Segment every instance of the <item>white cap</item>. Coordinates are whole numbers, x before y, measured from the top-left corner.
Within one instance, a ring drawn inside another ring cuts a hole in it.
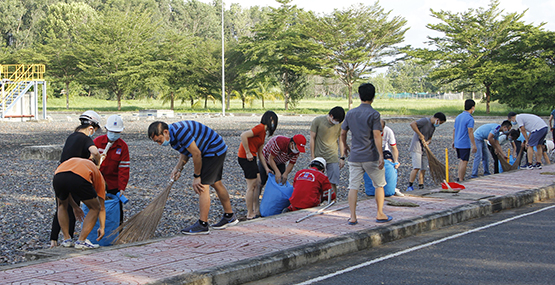
[[[326,160],[324,158],[320,157],[318,157],[314,158],[311,162],[310,165],[316,164],[320,163],[322,167],[325,171],[326,167]]]
[[[115,132],[122,132],[124,128],[122,118],[118,115],[111,115],[107,120],[106,126],[105,127],[108,131]]]
[[[85,123],[89,123],[94,126],[96,127],[100,127],[100,116],[95,111],[89,110],[87,111],[86,111],[81,115],[80,115],[79,119],[83,125],[84,122]]]

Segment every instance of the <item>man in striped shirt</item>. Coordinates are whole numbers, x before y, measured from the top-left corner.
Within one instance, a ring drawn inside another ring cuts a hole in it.
[[[260,159],[258,164],[262,186],[265,185],[268,178],[268,173],[273,172],[277,183],[282,184],[286,182],[288,174],[292,171],[295,164],[300,153],[305,153],[306,138],[302,134],[297,134],[291,138],[283,136],[276,136],[269,140],[263,149],[263,155],[267,165],[262,164]]]
[[[228,226],[236,225],[238,221],[232,209],[228,192],[221,180],[224,162],[227,150],[227,146],[222,137],[210,128],[196,121],[183,121],[174,123],[169,125],[160,121],[152,123],[149,127],[148,132],[149,138],[160,145],[165,146],[171,145],[174,149],[180,152],[180,157],[171,174],[171,179],[176,180],[179,178],[184,166],[192,156],[194,166],[193,181],[192,185],[194,190],[199,196],[200,219],[194,224],[180,231],[184,234],[192,235],[197,234],[207,234],[211,231],[208,226],[208,215],[210,207],[210,202],[209,185],[214,188],[224,209],[224,214],[221,220],[216,224],[210,226],[215,229],[224,229]]]

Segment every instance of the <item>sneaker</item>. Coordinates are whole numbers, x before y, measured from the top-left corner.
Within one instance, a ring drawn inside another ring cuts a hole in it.
[[[419,184],[418,189],[424,189],[424,185],[423,184]]]
[[[63,247],[69,248],[70,247],[74,246],[74,244],[71,238],[63,241],[62,242],[60,245]]]
[[[395,190],[395,194],[394,195],[399,197],[403,197],[406,196],[402,193],[400,191],[397,187]]]
[[[192,235],[209,234],[210,232],[210,230],[208,226],[202,226],[198,220],[196,220],[198,221],[194,224],[188,227],[181,230],[181,233],[187,235]]]
[[[528,164],[526,168],[530,170],[533,170],[535,168],[534,165],[530,164]]]
[[[542,169],[542,167],[541,163],[537,163],[534,167],[537,169]]]
[[[414,191],[414,187],[413,186],[409,186],[406,190],[407,191]]]
[[[237,224],[239,222],[234,213],[233,216],[229,218],[226,218],[224,215],[221,220],[216,224],[211,225],[212,228],[219,230],[227,228],[228,226],[232,226]]]
[[[101,247],[97,244],[95,244],[91,243],[87,238],[85,241],[81,241],[77,240],[75,243],[74,247],[78,249],[84,249],[82,250],[89,249],[95,249]]]

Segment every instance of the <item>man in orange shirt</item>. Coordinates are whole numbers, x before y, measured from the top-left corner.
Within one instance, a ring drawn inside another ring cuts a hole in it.
[[[68,160],[59,165],[55,172],[53,183],[54,190],[58,201],[58,219],[65,240],[60,244],[65,247],[69,247],[73,245],[71,237],[69,233],[69,216],[67,212],[68,202],[72,207],[75,215],[78,220],[83,221],[83,226],[78,239],[75,243],[75,248],[82,249],[91,249],[98,248],[99,244],[93,244],[86,238],[92,230],[96,223],[97,219],[99,220],[98,241],[104,236],[104,232],[106,216],[104,205],[105,195],[105,182],[100,172],[95,164],[90,160],[76,157]],[[73,196],[75,196],[89,208],[88,214],[84,217],[84,212],[74,201]]]

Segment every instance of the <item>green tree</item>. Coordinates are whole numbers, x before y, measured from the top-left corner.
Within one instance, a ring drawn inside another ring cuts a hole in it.
[[[306,85],[306,74],[324,72],[322,47],[308,37],[304,26],[308,17],[305,12],[294,5],[290,5],[291,0],[276,0],[282,5],[278,8],[273,8],[268,17],[268,21],[256,26],[254,30],[255,35],[245,46],[247,57],[252,63],[262,68],[260,76],[265,77],[275,76],[278,80],[280,86],[284,93],[284,100],[285,110],[288,110],[290,103],[294,104],[303,97]]]
[[[357,5],[344,10],[336,10],[330,15],[315,19],[310,23],[311,36],[327,50],[327,55],[334,72],[348,89],[348,107],[352,107],[352,92],[353,86],[363,75],[368,75],[376,68],[388,65],[387,59],[399,54],[394,44],[401,43],[408,28],[404,28],[406,20],[398,15],[389,20],[391,11],[387,12],[376,3],[371,6]]]
[[[506,46],[518,41],[531,27],[520,21],[524,14],[512,13],[501,15],[504,10],[499,10],[499,1],[492,0],[488,8],[471,9],[461,13],[454,13],[447,11],[437,11],[431,10],[433,17],[441,21],[437,24],[428,24],[427,28],[445,34],[441,37],[429,37],[431,44],[435,45],[436,50],[418,49],[408,53],[415,57],[436,62],[439,67],[433,70],[430,77],[438,80],[442,83],[455,83],[458,91],[479,86],[483,86],[485,90],[486,112],[490,113],[491,91],[492,85],[498,75],[499,68],[506,59],[500,57],[501,50]]]
[[[78,67],[79,61],[74,52],[74,46],[78,31],[82,26],[87,24],[97,18],[97,14],[91,7],[84,3],[78,2],[68,4],[61,2],[49,7],[48,15],[39,23],[40,29],[40,33],[37,40],[36,49],[46,56],[48,61],[46,68],[46,75],[53,81],[65,84],[66,104],[66,108],[69,109],[69,102],[70,94],[75,93],[70,90],[70,84],[82,70]]]
[[[503,57],[508,59],[496,70],[498,71],[492,86],[493,91],[492,99],[496,100],[513,108],[526,108],[533,107],[534,110],[552,110],[555,106],[555,57],[555,32],[551,31],[544,31],[540,26],[532,29],[519,41],[505,47],[502,53]]]
[[[78,41],[77,48],[77,54],[80,60],[79,68],[83,70],[81,78],[82,82],[94,87],[105,89],[116,95],[118,110],[121,110],[121,100],[125,92],[131,93],[144,86],[146,82],[145,77],[147,65],[145,65],[151,58],[154,37],[159,26],[160,22],[153,22],[150,12],[145,11],[139,7],[135,10],[122,11],[110,10],[91,25],[87,25]]]

